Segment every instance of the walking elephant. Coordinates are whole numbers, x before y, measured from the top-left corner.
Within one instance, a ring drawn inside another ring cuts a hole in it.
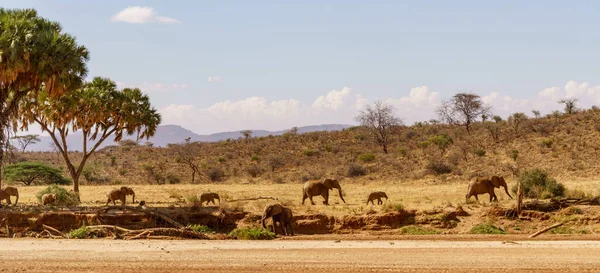
[[[2,200],[6,200],[7,205],[8,204],[12,204],[10,198],[12,196],[16,196],[15,205],[18,203],[19,197],[19,193],[17,188],[8,186],[4,189],[0,189],[0,204]]]
[[[266,218],[272,218],[272,232],[277,233],[276,228],[276,224],[279,223],[283,234],[288,235],[294,235],[292,224],[292,219],[293,215],[292,210],[279,204],[272,204],[265,207],[263,215],[261,221],[263,228],[267,229],[265,222]]]
[[[323,204],[325,205],[329,205],[329,190],[334,188],[338,189],[340,199],[345,203],[346,203],[342,195],[342,189],[338,181],[334,179],[327,178],[322,181],[308,181],[304,183],[303,190],[303,195],[302,204],[304,204],[306,199],[308,198],[313,206],[315,204],[313,200],[313,196],[321,195],[324,199]]]
[[[379,202],[376,204],[380,205],[383,204],[382,198],[388,199],[388,197],[386,193],[382,191],[377,191],[375,192],[371,192],[368,197],[367,204],[367,206],[370,201],[374,206],[374,200],[376,200]]]
[[[217,205],[216,204],[214,200],[218,200],[220,206],[220,197],[217,193],[211,192],[204,192],[200,194],[200,202],[201,206],[205,201],[207,206],[210,203],[208,202],[212,202],[213,205]]]
[[[120,200],[122,203],[122,205],[125,205],[126,201],[126,196],[128,195],[132,195],[132,203],[135,203],[135,194],[132,188],[128,187],[122,187],[119,189],[114,189],[107,193],[107,201],[106,205],[107,205],[112,201],[114,206],[115,204],[116,206],[116,200]]]
[[[507,189],[507,184],[503,177],[495,176],[490,177],[492,178],[482,177],[474,177],[469,184],[468,189],[466,196],[466,201],[468,201],[471,196],[475,196],[475,198],[478,202],[478,195],[488,193],[490,197],[490,202],[497,201],[497,197],[494,190],[495,188],[499,188],[500,186],[504,187],[506,193],[512,200],[512,196],[509,193]]]

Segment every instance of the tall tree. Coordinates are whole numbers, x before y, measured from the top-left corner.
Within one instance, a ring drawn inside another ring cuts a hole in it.
[[[443,102],[437,109],[437,114],[441,120],[449,124],[459,124],[465,126],[470,133],[471,124],[479,117],[484,115],[489,117],[490,107],[483,103],[479,95],[472,93],[458,93],[449,100]]]
[[[50,97],[57,97],[81,85],[87,73],[86,61],[89,57],[88,50],[84,47],[77,44],[74,37],[62,32],[61,26],[57,23],[38,16],[36,11],[32,9],[17,9],[13,10],[0,8],[0,147],[4,147],[7,140],[6,130],[10,125],[14,129],[18,128],[16,123],[19,116],[19,105],[24,97],[43,89]],[[4,150],[0,148],[0,164],[2,164],[4,156]]]
[[[23,104],[23,116],[24,124],[36,121],[50,136],[66,163],[68,172],[74,182],[74,191],[79,193],[79,180],[87,160],[105,140],[112,136],[115,141],[120,141],[124,134],[131,135],[136,134],[137,139],[148,138],[153,135],[162,118],[150,104],[148,96],[143,94],[139,89],[131,89],[117,90],[115,83],[111,80],[97,77],[91,82],[87,83],[81,88],[73,91],[66,95],[56,98],[43,91]],[[78,164],[74,164],[70,157],[67,139],[68,133],[77,131],[81,131],[83,139],[82,158]]]
[[[395,116],[395,110],[393,106],[381,101],[377,101],[372,105],[367,105],[364,110],[361,110],[356,118],[359,123],[370,131],[378,144],[382,149],[384,153],[388,154],[388,147],[391,140],[392,131],[393,127],[402,124],[401,119]]]

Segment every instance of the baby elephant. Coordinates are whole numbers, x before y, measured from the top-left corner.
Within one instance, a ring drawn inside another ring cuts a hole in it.
[[[7,204],[11,204],[10,196],[16,196],[15,205],[18,203],[19,197],[19,193],[17,188],[9,186],[4,189],[0,189],[0,204],[2,200],[5,200]]]
[[[57,194],[44,194],[41,199],[42,199],[43,206],[44,205],[50,205],[55,204],[55,203],[57,200]]]
[[[132,195],[132,202],[135,203],[135,194],[132,188],[128,187],[122,187],[119,189],[114,189],[107,193],[107,201],[106,205],[107,205],[112,201],[114,206],[115,204],[116,206],[116,200],[120,200],[122,203],[122,205],[125,205],[126,201],[126,196],[128,195]]]
[[[367,205],[370,201],[373,205],[375,205],[373,201],[376,199],[377,199],[379,205],[383,204],[383,200],[382,202],[381,198],[389,199],[386,193],[382,191],[377,191],[369,194],[367,202]]]
[[[215,199],[219,201],[219,206],[220,204],[220,198],[218,194],[213,192],[204,192],[200,194],[200,202],[201,206],[205,201],[207,206],[210,203],[208,202],[212,202],[213,205],[216,205],[215,200],[214,202]]]
[[[294,235],[292,227],[292,216],[293,218],[292,210],[279,204],[272,204],[265,207],[263,215],[261,219],[262,226],[266,229],[265,220],[270,217],[272,220],[272,232],[277,233],[276,228],[276,224],[279,223],[283,234],[288,235]]]

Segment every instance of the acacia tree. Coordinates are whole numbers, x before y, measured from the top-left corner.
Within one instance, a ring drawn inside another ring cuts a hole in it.
[[[0,8],[0,147],[5,147],[7,140],[6,130],[10,127],[14,129],[18,128],[16,123],[20,115],[19,106],[24,97],[43,89],[50,97],[57,97],[81,85],[87,72],[86,62],[89,56],[86,48],[77,44],[74,37],[62,32],[61,26],[57,23],[38,16],[36,11],[32,9],[18,9],[12,10]],[[4,157],[4,150],[0,148],[0,166]],[[2,181],[0,176],[0,187]]]
[[[576,98],[565,98],[560,100],[557,102],[565,105],[565,114],[571,115],[572,114],[578,111],[576,105],[578,101],[578,99]]]
[[[200,143],[190,142],[191,138],[186,138],[184,143],[180,144],[169,144],[168,147],[171,152],[172,152],[176,162],[190,169],[192,173],[192,178],[191,182],[194,183],[195,181],[196,175],[201,173],[199,164],[196,160],[200,151]]]
[[[33,144],[35,144],[41,141],[39,137],[39,135],[32,134],[28,134],[28,135],[19,136],[15,136],[10,139],[12,139],[17,140],[22,152],[25,152],[28,145]]]
[[[483,103],[479,95],[472,93],[458,93],[449,100],[443,102],[437,109],[437,113],[440,119],[441,120],[449,124],[459,124],[465,126],[468,132],[470,132],[471,125],[477,118],[485,115],[487,117],[490,113],[490,107]]]
[[[92,82],[87,83],[81,88],[73,91],[67,95],[56,98],[52,97],[46,92],[42,91],[37,96],[33,96],[23,104],[23,115],[24,125],[34,121],[39,124],[43,130],[49,134],[59,152],[62,156],[67,166],[67,170],[73,181],[75,192],[79,192],[79,180],[87,160],[105,140],[112,136],[115,141],[120,141],[124,134],[129,135],[136,134],[137,140],[151,137],[154,133],[161,120],[160,116],[150,104],[148,96],[143,94],[138,88],[117,90],[114,82],[108,79],[96,77]],[[70,157],[67,139],[68,133],[80,131],[83,138],[82,158],[78,164],[74,164]]]
[[[378,145],[382,147],[384,153],[388,154],[388,145],[389,145],[393,127],[401,124],[402,123],[401,119],[395,116],[395,110],[393,106],[381,101],[377,101],[372,105],[367,105],[364,110],[360,111],[356,119],[360,124],[368,129],[374,137]]]

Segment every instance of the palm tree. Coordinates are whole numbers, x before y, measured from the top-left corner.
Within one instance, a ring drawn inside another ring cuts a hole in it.
[[[50,96],[57,97],[71,90],[80,86],[87,72],[86,62],[89,57],[88,49],[77,44],[74,37],[62,32],[61,26],[57,23],[38,16],[36,11],[32,9],[12,10],[0,8],[0,148],[5,146],[7,141],[6,131],[9,127],[14,130],[18,129],[17,117],[20,117],[19,106],[25,97],[40,90],[45,90]],[[22,123],[20,128],[26,128],[32,119],[19,119]],[[3,148],[0,151],[0,164],[2,163],[4,155]]]

